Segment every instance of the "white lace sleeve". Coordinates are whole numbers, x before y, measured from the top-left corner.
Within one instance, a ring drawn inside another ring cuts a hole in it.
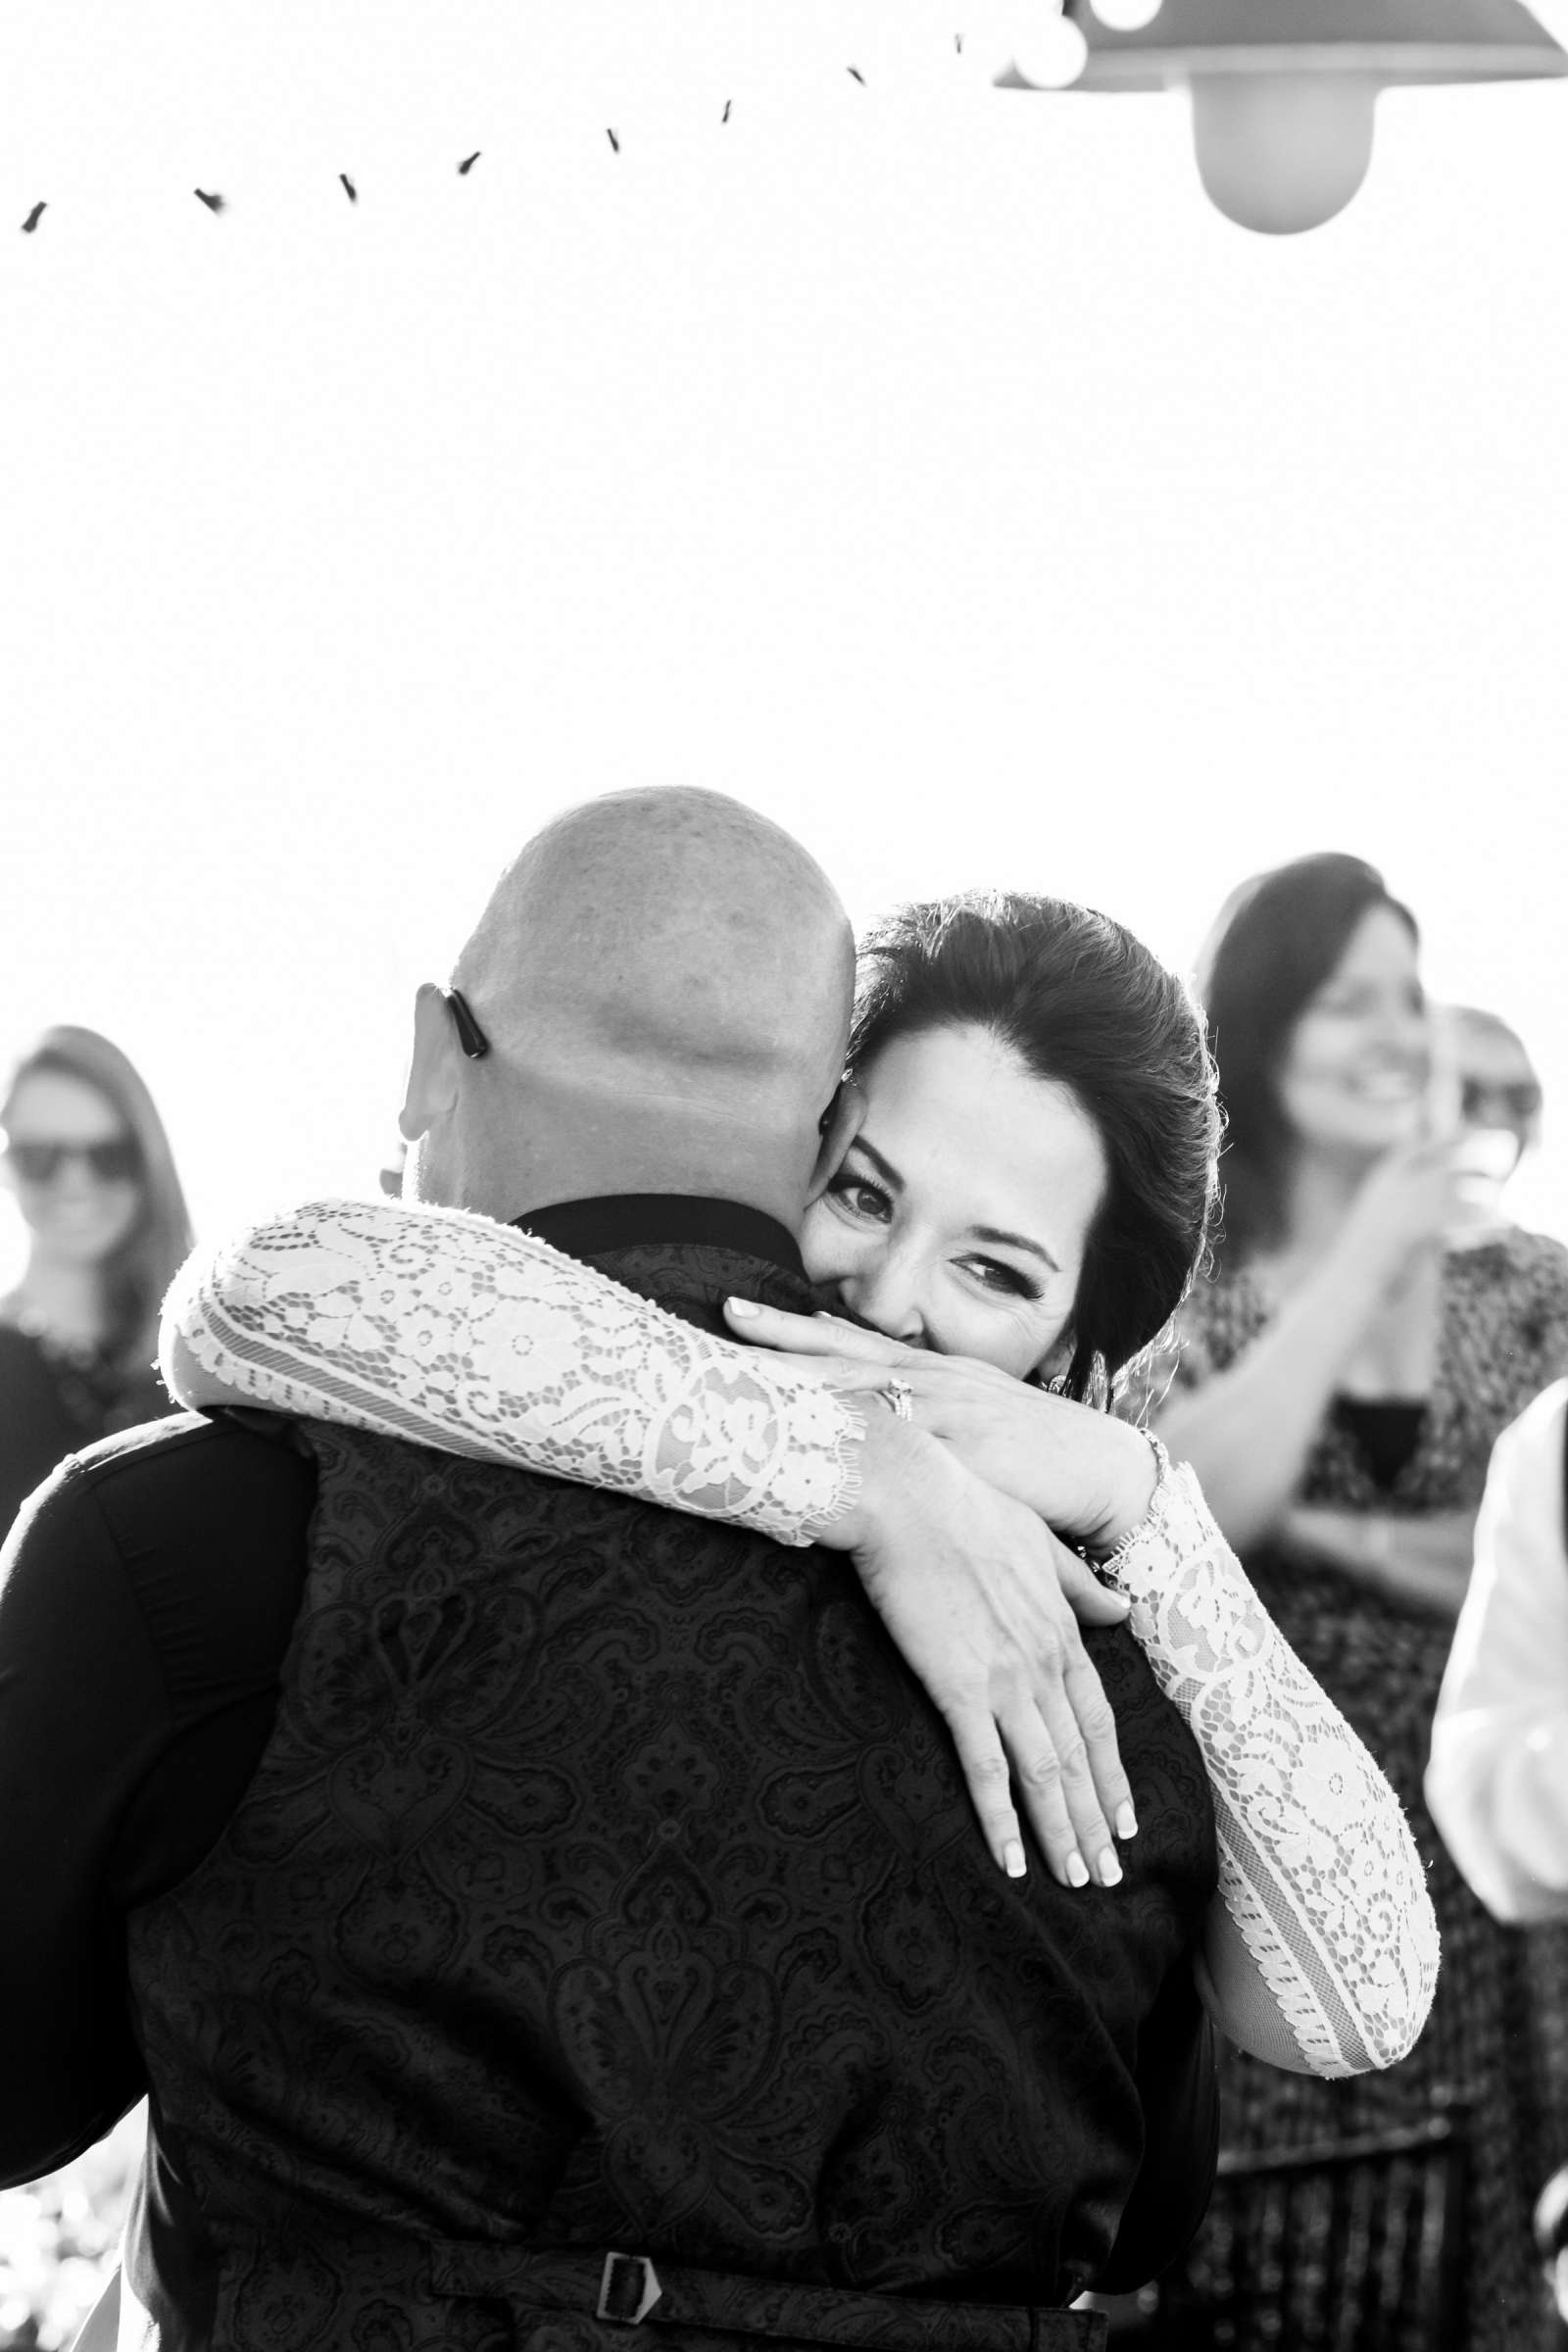
[[[818,1383],[781,1373],[763,1353],[712,1337],[530,1235],[467,1213],[395,1202],[324,1201],[304,1205],[186,1263],[164,1305],[163,1371],[173,1396],[190,1406],[241,1402],[376,1431],[448,1451],[508,1461],[710,1517],[739,1521],[791,1545],[808,1544],[856,1500],[861,1421],[852,1406]]]
[[[1189,1465],[1163,1473],[1150,1516],[1103,1566],[1102,1575],[1134,1602],[1130,1621],[1159,1684],[1186,1717],[1203,1754],[1214,1795],[1222,1900],[1211,1908],[1204,1951],[1215,2021],[1246,2048],[1293,2071],[1337,2078],[1392,2065],[1411,2048],[1430,2009],[1437,1974],[1440,1937],[1419,1856],[1397,1797],[1366,1747],[1279,1634],[1214,1521]]]

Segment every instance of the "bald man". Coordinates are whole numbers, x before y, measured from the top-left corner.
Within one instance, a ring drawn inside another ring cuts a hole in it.
[[[612,2346],[628,2325],[712,2351],[751,2340],[1089,2346],[1102,2323],[1063,2308],[1089,2277],[1134,2283],[1185,2243],[1205,2194],[1214,2118],[1186,1947],[1213,1887],[1212,1824],[1187,1796],[1140,1832],[1152,1867],[1134,1903],[1063,1888],[1042,1868],[1010,1886],[976,1828],[942,1719],[843,1559],[544,1478],[352,1431],[231,1415],[166,1422],[93,1449],[44,1490],[12,1542],[0,1620],[0,1871],[26,1894],[0,1946],[6,2093],[0,2169],[26,2178],[83,2146],[147,2086],[150,2153],[126,2246],[122,2343],[196,2348]],[[794,1232],[844,1148],[856,1110],[840,1087],[854,953],[842,906],[816,865],[781,830],[718,795],[618,794],[557,819],[507,871],[445,988],[420,989],[403,1125],[412,1196],[515,1221],[717,1334],[726,1295],[808,1303]],[[1047,1566],[1043,1530],[899,1421],[873,1415],[861,1461],[889,1515],[856,1531],[862,1556],[943,1591],[980,1551]],[[1202,1790],[1197,1748],[1145,1675],[1125,1720],[1155,1786]],[[910,1653],[966,1647],[945,1601],[906,1641]],[[1162,2080],[1137,2076],[1138,2024],[1157,2019]],[[982,1757],[993,1840],[1017,1825]]]

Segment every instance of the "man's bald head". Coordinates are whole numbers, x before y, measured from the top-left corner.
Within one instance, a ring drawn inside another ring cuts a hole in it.
[[[853,939],[845,910],[825,874],[804,849],[772,821],[725,796],[686,787],[621,792],[576,807],[547,825],[507,868],[458,963],[455,977],[498,1052],[532,1064],[566,1062],[635,1088],[736,1102],[804,1090],[820,1110],[842,1071],[854,965]]]
[[[688,788],[661,788],[609,795],[566,811],[534,836],[500,880],[452,975],[491,1045],[484,1060],[462,1064],[433,990],[420,1012],[404,1133],[424,1139],[409,1179],[419,1196],[511,1215],[547,1200],[613,1191],[692,1191],[753,1200],[797,1218],[817,1157],[817,1124],[842,1076],[853,992],[854,941],[842,904],[814,859],[775,823],[723,795]]]

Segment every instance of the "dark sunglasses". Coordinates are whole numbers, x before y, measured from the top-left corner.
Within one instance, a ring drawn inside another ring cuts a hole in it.
[[[54,1182],[67,1160],[77,1161],[102,1183],[132,1181],[142,1175],[143,1163],[139,1146],[133,1137],[125,1136],[88,1144],[47,1141],[11,1141],[5,1146],[4,1158],[24,1182],[38,1186]]]
[[[1465,1078],[1461,1082],[1461,1107],[1463,1116],[1472,1123],[1482,1123],[1482,1114],[1501,1112],[1508,1121],[1525,1122],[1535,1117],[1542,1108],[1543,1093],[1539,1084],[1529,1081],[1506,1084],[1495,1084],[1480,1079]]]

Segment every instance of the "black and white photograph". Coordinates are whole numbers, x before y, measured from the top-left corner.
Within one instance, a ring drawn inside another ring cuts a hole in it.
[[[1568,0],[172,0],[70,12],[18,0],[0,35],[0,760],[9,884],[0,945],[0,2352],[1568,2352]]]

